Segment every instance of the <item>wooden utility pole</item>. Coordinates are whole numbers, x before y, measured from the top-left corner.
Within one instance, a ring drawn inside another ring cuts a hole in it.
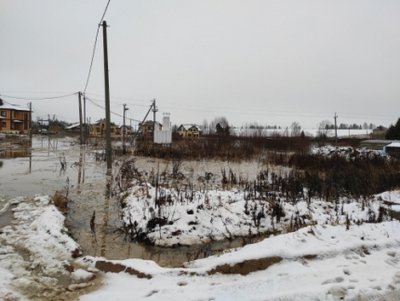
[[[32,138],[32,102],[30,102],[29,105],[30,114],[29,115],[29,136],[31,140]]]
[[[83,93],[83,117],[84,133],[84,144],[87,144],[87,135],[88,137],[87,132],[88,128],[87,128],[86,111],[86,100],[85,93]]]
[[[105,19],[102,24],[103,30],[103,42],[104,64],[104,68],[105,90],[105,104],[106,126],[106,130],[105,134],[106,142],[106,152],[107,170],[107,174],[111,176],[112,170],[112,156],[111,135],[111,131],[110,108],[110,102],[109,79],[108,61],[107,38],[107,24]]]
[[[126,124],[125,125],[126,112],[128,109],[127,107],[126,109],[126,104],[123,104],[123,119],[122,136],[123,150],[123,154],[127,153],[126,152],[125,140]]]
[[[82,103],[81,99],[82,93],[80,92],[78,92],[79,104],[79,115],[80,131],[80,144],[82,145],[84,140],[83,139],[83,130],[82,113]]]
[[[337,131],[337,117],[338,117],[335,111],[334,118],[335,134],[335,142],[337,145],[337,138],[338,140]]]
[[[152,103],[153,109],[153,142],[155,141],[156,129],[156,113],[158,110],[156,106],[156,99],[153,99],[153,105]]]

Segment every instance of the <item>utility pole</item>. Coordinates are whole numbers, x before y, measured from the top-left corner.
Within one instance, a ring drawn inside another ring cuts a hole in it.
[[[130,109],[126,108],[126,104],[123,104],[123,119],[122,136],[123,150],[123,154],[127,153],[126,152],[125,139],[126,126],[125,121],[126,115],[126,111]]]
[[[337,133],[337,117],[338,117],[335,111],[334,118],[335,133],[335,142],[337,145],[337,138],[338,140]]]
[[[83,93],[83,117],[84,133],[84,142],[86,145],[87,141],[87,132],[88,128],[87,128],[86,111],[86,100],[85,93]]]
[[[158,110],[156,106],[156,99],[153,99],[153,105],[152,103],[153,109],[153,142],[155,141],[156,129],[156,113]]]
[[[104,67],[105,89],[105,104],[106,126],[106,151],[107,171],[107,175],[111,175],[112,171],[112,156],[111,135],[111,131],[110,108],[110,102],[109,79],[108,61],[107,38],[107,24],[105,19],[102,24],[103,30],[103,43],[104,63]]]
[[[31,141],[32,139],[32,102],[30,102],[29,105],[30,114],[29,117],[29,134]]]
[[[84,144],[83,143],[83,130],[82,113],[82,102],[81,100],[82,92],[78,92],[79,104],[79,115],[80,131],[80,145]]]

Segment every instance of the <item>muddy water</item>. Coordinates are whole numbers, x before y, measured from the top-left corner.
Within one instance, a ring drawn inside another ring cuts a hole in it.
[[[85,255],[101,256],[111,259],[139,258],[153,260],[163,266],[180,266],[183,262],[212,255],[221,252],[226,249],[239,247],[248,242],[239,239],[189,247],[169,248],[152,247],[130,242],[121,230],[122,226],[118,204],[115,198],[106,198],[106,163],[95,161],[95,154],[102,151],[77,145],[76,140],[71,138],[57,139],[51,139],[47,137],[35,137],[29,147],[22,149],[23,157],[15,157],[15,152],[0,152],[0,198],[4,204],[10,199],[19,196],[33,196],[37,194],[53,195],[55,191],[60,191],[71,200],[68,206],[67,225],[72,235],[80,245]],[[231,169],[245,178],[252,178],[262,166],[256,162],[250,162],[243,164],[233,164],[198,161],[183,162],[181,170],[186,175],[195,179],[206,172],[220,173],[222,168]],[[148,170],[169,170],[173,167],[170,162],[145,158],[137,158],[137,168]],[[11,211],[6,210],[0,217],[0,226],[9,224],[12,218]],[[94,212],[95,216],[93,227],[89,225]],[[113,172],[117,171],[119,166],[113,166]]]

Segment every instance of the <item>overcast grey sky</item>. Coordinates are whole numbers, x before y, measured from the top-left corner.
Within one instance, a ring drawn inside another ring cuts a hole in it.
[[[332,119],[335,112],[339,115],[338,122],[355,123],[369,122],[388,125],[399,118],[400,78],[400,1],[396,0],[207,0],[111,0],[105,19],[108,23],[110,84],[113,112],[122,113],[122,103],[128,103],[130,118],[142,119],[152,98],[156,98],[161,114],[169,111],[173,123],[202,123],[204,119],[210,121],[217,116],[226,116],[233,125],[252,122],[285,126],[296,120],[304,127],[315,127],[323,119]],[[72,93],[84,89],[96,30],[107,1],[93,0],[0,0],[0,94],[33,97],[49,96]],[[59,118],[71,121],[78,121],[77,95],[58,100],[32,101],[36,116],[55,115]],[[91,78],[87,93],[102,105],[104,92],[102,56],[102,38],[100,34]],[[88,102],[88,116],[95,120],[105,115],[101,109]],[[24,101],[15,100],[2,96],[6,101],[26,105]],[[121,124],[121,117],[112,116],[113,121]]]

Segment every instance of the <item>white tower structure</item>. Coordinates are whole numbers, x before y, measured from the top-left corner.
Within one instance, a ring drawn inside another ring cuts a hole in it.
[[[160,131],[157,126],[156,128],[155,126],[154,143],[161,144],[171,144],[172,142],[172,132],[170,118],[170,114],[168,113],[164,113],[163,115],[163,119],[162,128]]]

